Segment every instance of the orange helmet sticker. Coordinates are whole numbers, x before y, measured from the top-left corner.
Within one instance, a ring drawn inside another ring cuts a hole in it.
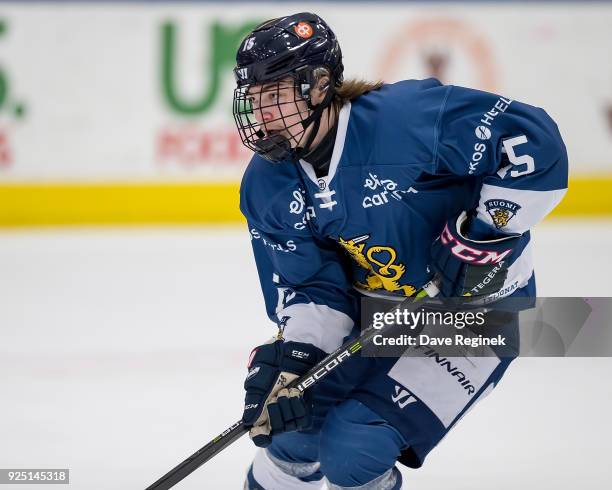
[[[294,30],[297,35],[301,38],[306,39],[310,38],[313,34],[313,30],[310,24],[309,24],[305,22],[299,22],[298,24],[294,26]]]

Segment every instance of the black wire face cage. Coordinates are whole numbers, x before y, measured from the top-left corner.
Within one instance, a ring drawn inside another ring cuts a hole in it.
[[[304,143],[306,128],[311,121],[309,117],[312,113],[310,105],[305,98],[300,95],[300,89],[297,79],[291,78],[258,85],[245,85],[234,90],[233,113],[235,122],[243,144],[250,149],[265,158],[273,162],[296,159],[298,148]]]

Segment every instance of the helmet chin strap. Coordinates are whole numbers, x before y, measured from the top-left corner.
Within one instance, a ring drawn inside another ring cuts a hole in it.
[[[304,145],[295,149],[293,160],[295,162],[310,152],[310,146],[314,140],[319,130],[323,111],[330,106],[334,95],[334,91],[331,85],[328,85],[326,94],[321,103],[316,106],[311,114],[305,119],[301,123],[305,131],[312,123],[313,125],[311,130]],[[310,107],[310,101],[308,103]]]

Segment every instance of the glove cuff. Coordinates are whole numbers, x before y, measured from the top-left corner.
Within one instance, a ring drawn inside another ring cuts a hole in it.
[[[314,345],[300,342],[276,340],[272,343],[264,344],[253,350],[251,354],[248,367],[250,369],[255,366],[263,364],[274,368],[278,370],[300,375],[306,372],[320,360],[325,357],[325,353]]]
[[[491,233],[487,233],[486,229],[488,225],[477,218],[470,221],[466,211],[463,211],[457,218],[455,225],[455,229],[457,236],[466,241],[476,244],[494,244],[520,237],[521,235],[517,233],[507,234],[502,234],[495,230],[491,229]],[[491,236],[491,238],[483,238],[486,236]]]
[[[280,370],[300,375],[305,373],[321,359],[326,356],[322,350],[311,344],[291,341],[282,342],[282,356],[280,364]]]

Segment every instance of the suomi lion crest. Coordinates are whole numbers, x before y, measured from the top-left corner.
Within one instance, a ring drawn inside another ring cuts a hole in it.
[[[493,222],[497,229],[501,229],[507,226],[509,221],[512,219],[521,208],[521,206],[511,201],[500,199],[494,199],[486,201],[485,204],[488,213],[491,217]]]

